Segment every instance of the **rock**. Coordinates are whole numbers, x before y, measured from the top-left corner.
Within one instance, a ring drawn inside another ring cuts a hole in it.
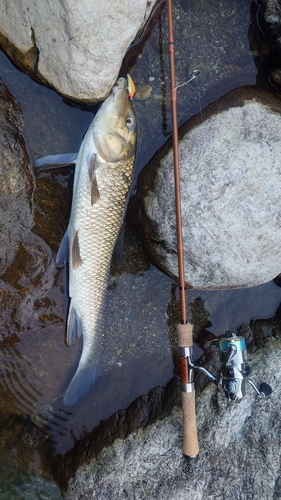
[[[65,499],[71,500],[96,498],[102,500],[129,498],[133,500],[192,499],[196,500],[217,498],[227,500],[239,499],[246,500],[250,498],[274,500],[280,496],[280,468],[279,459],[281,448],[281,423],[280,419],[281,403],[281,375],[279,367],[281,360],[281,340],[271,339],[260,350],[251,356],[252,379],[257,383],[265,381],[272,385],[273,391],[271,396],[263,400],[258,399],[248,383],[246,395],[240,404],[229,404],[222,393],[218,392],[214,385],[209,385],[201,394],[197,401],[197,426],[200,450],[199,460],[195,463],[187,463],[182,455],[182,418],[180,409],[175,408],[170,416],[146,428],[133,433],[124,440],[117,439],[112,447],[104,449],[98,458],[79,467],[74,478],[69,481],[69,487]]]
[[[16,64],[38,80],[51,86],[65,96],[78,100],[89,101],[100,100],[108,94],[116,79],[126,50],[146,21],[155,2],[144,0],[135,3],[133,9],[129,1],[116,0],[92,1],[89,7],[88,0],[82,0],[75,2],[68,0],[50,2],[45,0],[38,3],[25,0],[19,5],[13,0],[4,0],[0,6],[0,43],[2,47]]]
[[[274,55],[272,59],[273,64],[268,68],[271,73],[271,79],[274,85],[280,90],[281,86],[281,69],[280,65],[281,49],[281,0],[262,0],[259,10],[258,19],[262,30],[269,44],[271,45]]]
[[[231,92],[206,108],[202,114],[191,119],[181,128],[179,153],[180,157],[183,235],[185,250],[185,266],[186,280],[189,286],[199,289],[235,288],[255,286],[269,281],[279,274],[281,265],[280,256],[281,235],[279,202],[281,194],[280,176],[281,162],[281,98],[263,91],[245,87]],[[138,182],[138,191],[130,206],[131,217],[139,227],[145,249],[152,263],[174,278],[178,274],[174,190],[173,157],[170,140],[152,159],[141,173]]]
[[[0,396],[1,418],[3,425],[0,431],[0,451],[2,461],[11,462],[29,474],[33,467],[34,449],[38,449],[40,436],[44,435],[44,426],[50,421],[43,410],[49,402],[54,400],[60,389],[65,367],[57,353],[61,353],[58,337],[63,338],[63,329],[53,329],[55,323],[62,323],[63,319],[59,314],[63,299],[62,284],[58,278],[53,288],[56,272],[53,252],[44,240],[31,230],[35,230],[34,199],[35,182],[23,135],[23,125],[24,119],[22,109],[0,79],[0,150],[1,154],[0,171],[0,277]],[[40,461],[41,474],[49,477],[49,467],[46,462]],[[22,452],[10,455],[12,447]],[[1,493],[6,488],[1,475]],[[34,430],[34,439],[30,436]],[[41,417],[41,427],[38,423]],[[35,407],[37,411],[34,419]]]
[[[1,159],[0,168],[0,187],[1,191],[0,206],[0,236],[1,240],[0,251],[0,277],[14,260],[20,240],[27,230],[31,228],[34,223],[33,216],[32,198],[34,187],[34,181],[28,154],[22,134],[23,126],[23,114],[19,104],[15,101],[2,81],[0,79],[0,99],[1,103],[0,114],[0,155]]]
[[[145,428],[158,420],[167,417],[171,412],[175,405],[179,406],[181,401],[181,397],[178,377],[173,377],[164,388],[157,386],[146,394],[135,399],[129,406],[114,413],[107,420],[102,419],[99,424],[89,432],[84,434],[82,438],[76,440],[75,446],[63,453],[56,453],[54,456],[53,449],[49,461],[53,474],[53,478],[63,491],[67,490],[69,480],[74,476],[79,466],[98,457],[104,448],[108,448],[117,440],[124,440],[130,434],[140,428]],[[48,440],[44,447],[48,446]]]
[[[267,38],[274,47],[280,58],[281,52],[281,4],[280,0],[262,0],[259,15],[259,20]]]
[[[281,0],[262,0],[258,13],[258,20],[261,28],[268,43],[271,47],[272,55],[272,62],[270,66],[268,66],[268,70],[271,74],[271,82],[277,89],[281,90],[281,69],[280,65],[281,49]]]
[[[42,239],[31,231],[35,224],[33,203],[35,184],[33,173],[23,136],[23,113],[20,107],[1,80],[0,81],[0,99],[1,103],[0,114],[0,187],[1,191],[0,206],[0,285],[1,307],[0,325],[2,326],[0,333],[0,343],[8,336],[18,333],[23,328],[29,328],[36,315],[34,311],[34,304],[39,305],[41,299],[48,291],[53,283],[55,268],[52,251]]]
[[[281,88],[281,68],[274,70],[272,74],[272,79],[275,84]]]

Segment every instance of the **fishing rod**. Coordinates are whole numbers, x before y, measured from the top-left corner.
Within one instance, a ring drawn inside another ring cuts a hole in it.
[[[193,460],[197,458],[199,453],[196,424],[195,403],[194,368],[192,365],[193,355],[193,347],[192,324],[188,322],[188,315],[186,303],[186,293],[184,263],[184,251],[182,233],[182,222],[181,207],[180,184],[179,149],[177,113],[177,95],[175,65],[175,55],[173,30],[172,7],[172,0],[167,0],[168,14],[168,45],[170,72],[170,95],[172,115],[172,130],[174,165],[175,199],[176,213],[177,243],[179,282],[180,322],[177,326],[178,343],[179,349],[180,383],[182,398],[183,426],[183,457]]]
[[[167,0],[168,14],[168,46],[170,69],[170,95],[172,115],[172,129],[174,164],[175,197],[176,213],[177,241],[179,284],[180,318],[180,323],[177,327],[180,375],[180,385],[182,396],[183,426],[183,455],[190,460],[197,458],[199,453],[196,424],[195,401],[194,370],[196,369],[204,373],[220,390],[225,395],[229,402],[240,402],[246,394],[246,381],[253,388],[260,399],[270,396],[272,389],[267,383],[262,383],[259,388],[248,378],[251,372],[249,364],[245,338],[235,332],[229,331],[217,338],[220,355],[221,366],[219,376],[215,377],[211,372],[204,367],[194,363],[193,356],[193,349],[192,324],[188,322],[184,265],[184,250],[182,232],[181,200],[180,189],[179,145],[177,115],[177,89],[188,83],[199,75],[199,71],[195,70],[190,74],[188,80],[180,85],[176,86],[173,27],[172,12],[172,0]]]

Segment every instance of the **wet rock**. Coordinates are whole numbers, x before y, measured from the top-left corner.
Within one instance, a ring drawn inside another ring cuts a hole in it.
[[[272,385],[273,393],[268,399],[258,400],[248,384],[245,397],[240,404],[229,404],[222,393],[218,392],[214,385],[209,385],[201,394],[197,402],[197,424],[200,450],[199,461],[189,464],[182,456],[182,424],[181,409],[175,408],[170,416],[146,428],[133,433],[123,441],[117,438],[112,447],[104,449],[98,458],[79,468],[74,478],[70,480],[66,500],[78,499],[82,491],[84,500],[96,498],[100,500],[117,499],[159,499],[168,498],[172,500],[188,498],[210,500],[215,497],[230,500],[237,497],[237,491],[241,500],[252,498],[258,499],[279,499],[280,471],[279,459],[281,444],[280,430],[281,392],[281,376],[279,368],[281,360],[281,340],[270,339],[258,352],[251,356],[252,377],[255,382],[266,381]]]
[[[63,363],[57,362],[58,368],[52,369],[52,363],[56,364],[53,358],[59,335],[47,326],[64,321],[54,314],[53,299],[62,301],[62,293],[57,290],[57,297],[52,293],[53,303],[47,295],[53,285],[55,270],[53,253],[49,247],[40,237],[30,230],[34,224],[33,207],[34,181],[22,134],[22,111],[3,85],[1,89],[2,106],[0,112],[1,160],[0,164],[1,174],[1,251],[10,258],[1,260],[2,270],[0,285],[0,409],[1,426],[0,433],[0,452],[2,461],[7,460],[6,468],[11,468],[11,463],[25,473],[45,474],[50,480],[49,466],[39,455],[38,450],[47,419],[45,418],[40,428],[35,425],[28,426],[27,421],[37,405],[37,422],[41,413],[42,404],[53,399],[58,390],[63,372],[59,373],[59,368]],[[25,498],[37,498],[35,491],[28,492],[30,480],[22,474],[22,481],[26,480],[22,491]],[[2,494],[13,499],[12,485],[9,492],[5,492],[8,487],[0,469]],[[38,497],[47,488],[38,481]],[[60,498],[58,490],[54,487],[54,495],[57,491],[56,498]],[[10,471],[10,478],[16,475]]]
[[[275,84],[280,88],[281,88],[281,68],[274,70],[272,74],[272,79]]]
[[[57,454],[53,457],[53,449],[51,452],[50,460],[54,478],[61,488],[66,492],[69,479],[74,476],[77,469],[80,465],[97,458],[104,448],[111,446],[115,440],[124,439],[130,434],[141,427],[145,428],[159,419],[164,418],[171,413],[172,409],[175,405],[180,405],[180,400],[179,381],[177,377],[173,377],[165,387],[156,387],[147,394],[141,396],[132,402],[128,408],[117,411],[107,419],[100,422],[100,424],[75,443],[74,447],[63,454]],[[45,444],[45,452],[48,456],[48,440]]]
[[[35,184],[33,173],[23,136],[23,114],[21,108],[10,93],[5,85],[0,80],[0,98],[1,102],[0,117],[0,187],[1,191],[0,208],[0,274],[1,278],[0,285],[1,302],[0,317],[0,323],[2,327],[0,334],[0,341],[14,334],[31,325],[34,319],[34,304],[42,298],[50,288],[53,281],[54,268],[53,255],[47,244],[38,236],[32,233],[31,228],[35,225],[33,205],[33,199]]]
[[[2,47],[18,66],[40,81],[48,84],[64,95],[77,100],[91,101],[102,99],[108,94],[118,75],[123,57],[128,47],[146,21],[155,2],[144,0],[136,3],[132,9],[130,2],[107,0],[101,3],[97,0],[93,1],[90,6],[88,0],[81,0],[74,3],[68,0],[50,2],[41,0],[40,5],[35,2],[30,8],[30,2],[24,0],[20,6],[14,1],[7,1],[1,2],[0,11],[0,43]]]
[[[22,133],[23,127],[23,115],[20,106],[15,101],[2,81],[0,79],[0,100],[1,104],[0,111],[0,188],[1,192],[0,205],[0,276],[4,273],[8,267],[14,260],[21,237],[34,224],[33,217],[32,198],[34,187],[34,181],[29,159]]]
[[[239,330],[247,339],[248,347],[248,351],[251,353],[255,352],[263,346],[268,338],[274,338],[280,340],[281,336],[281,304],[277,310],[274,316],[266,320],[258,319],[252,320],[245,330],[242,324]]]
[[[269,281],[279,274],[281,265],[279,248],[281,243],[279,202],[281,193],[280,176],[281,140],[280,136],[281,116],[281,98],[264,91],[246,87],[231,92],[206,108],[203,113],[189,120],[180,130],[180,147],[182,214],[186,280],[189,286],[200,289],[209,289],[250,287]],[[178,274],[174,189],[173,158],[171,139],[152,159],[141,173],[138,182],[138,191],[130,206],[131,217],[139,227],[145,249],[152,263],[174,278]]]
[[[281,4],[280,0],[262,0],[259,15],[259,19],[262,27],[268,39],[272,44],[280,57],[281,54]]]
[[[271,75],[271,81],[280,91],[281,85],[281,67],[280,63],[281,51],[281,4],[280,0],[262,0],[258,15],[259,23],[269,44],[269,48],[272,52],[271,63],[268,67],[268,70]]]

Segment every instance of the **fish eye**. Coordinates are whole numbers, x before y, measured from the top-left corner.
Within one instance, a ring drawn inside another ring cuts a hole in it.
[[[129,130],[134,130],[135,128],[135,121],[133,117],[128,117],[126,120],[126,124]]]

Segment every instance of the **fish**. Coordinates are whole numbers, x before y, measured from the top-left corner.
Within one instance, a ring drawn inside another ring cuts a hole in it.
[[[95,382],[99,374],[102,354],[105,323],[105,302],[112,257],[117,240],[121,232],[134,168],[137,134],[136,118],[131,98],[134,93],[132,79],[119,78],[109,95],[100,108],[83,139],[76,161],[72,202],[69,224],[58,251],[56,261],[58,267],[69,262],[69,290],[70,302],[67,323],[67,344],[72,344],[74,340],[82,335],[83,346],[79,364],[63,398],[64,405],[72,406],[82,397],[86,395]],[[71,158],[75,161],[72,153]]]

